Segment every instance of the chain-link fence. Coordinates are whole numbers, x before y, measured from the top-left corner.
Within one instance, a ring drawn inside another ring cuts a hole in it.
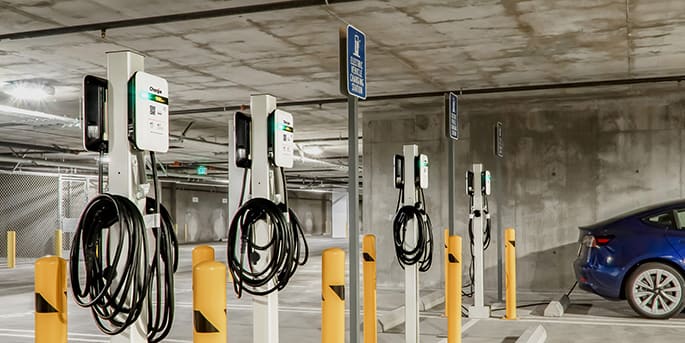
[[[87,203],[90,197],[94,196],[97,189],[94,184],[95,178],[72,176],[57,176],[23,173],[0,173],[0,258],[5,262],[7,251],[7,231],[16,231],[16,255],[18,263],[30,263],[39,257],[50,254],[54,254],[55,240],[55,231],[60,228],[64,230],[63,241],[63,248],[69,251],[75,225],[81,212]]]
[[[97,195],[97,179],[90,177],[60,176],[58,179],[60,192],[58,197],[59,205],[60,221],[59,226],[63,231],[63,248],[66,252],[70,250],[74,232],[80,215],[90,199]]]

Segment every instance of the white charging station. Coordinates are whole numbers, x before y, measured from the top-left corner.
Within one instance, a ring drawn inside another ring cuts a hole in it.
[[[307,262],[308,250],[301,223],[295,213],[288,205],[287,184],[285,168],[293,167],[294,139],[294,115],[276,108],[276,98],[270,95],[256,95],[251,97],[250,105],[251,115],[239,111],[234,118],[236,166],[243,168],[243,182],[240,206],[232,218],[227,237],[227,252],[229,269],[234,280],[233,285],[238,298],[245,292],[253,295],[253,342],[258,343],[278,343],[279,337],[278,291],[284,289],[298,267]]]
[[[419,286],[419,272],[425,272],[429,270],[432,264],[433,242],[432,226],[425,208],[425,198],[423,190],[428,188],[429,161],[427,155],[418,153],[418,145],[404,145],[403,150],[403,155],[395,155],[394,162],[394,180],[395,186],[399,191],[398,207],[393,222],[393,238],[397,260],[405,272],[405,342],[418,343],[420,334],[419,325],[419,303],[420,299]]]
[[[161,204],[161,191],[156,171],[155,152],[166,152],[169,146],[168,103],[168,88],[166,80],[143,72],[144,56],[128,51],[107,52],[107,80],[89,76],[84,79],[84,145],[88,150],[99,152],[101,159],[106,152],[109,158],[107,188],[105,193],[102,161],[98,180],[99,192],[85,208],[78,223],[70,258],[72,272],[85,270],[89,274],[83,279],[76,274],[71,284],[75,302],[82,307],[90,308],[97,326],[101,331],[110,335],[112,343],[132,343],[161,342],[166,338],[173,323],[174,302],[169,292],[173,292],[173,275],[178,255],[169,253],[177,247],[171,218]],[[147,179],[145,157],[145,151],[149,151],[154,185],[154,198],[147,196],[151,186]],[[147,297],[154,292],[158,295],[155,302]]]
[[[469,216],[473,238],[472,244],[474,273],[472,282],[473,292],[473,304],[469,309],[469,318],[484,319],[490,318],[491,308],[485,305],[484,296],[484,251],[489,244],[489,213],[487,205],[487,197],[491,192],[491,177],[489,171],[483,171],[483,164],[473,164],[472,172],[467,172],[466,184],[467,193],[471,198],[471,203]]]

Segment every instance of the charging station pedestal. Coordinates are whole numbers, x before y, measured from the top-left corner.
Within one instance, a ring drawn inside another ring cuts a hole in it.
[[[419,288],[419,268],[418,263],[410,266],[405,266],[405,343],[419,343],[419,337],[420,333],[419,326],[419,303],[420,299]],[[415,160],[419,155],[418,145],[403,145],[403,152],[405,160],[404,167],[404,198],[403,205],[413,205],[418,201],[417,188],[415,181]],[[413,247],[417,245],[417,221],[413,219],[411,225],[411,229],[407,230],[406,243]]]
[[[124,196],[131,200],[144,213],[145,198],[147,191],[144,187],[146,182],[140,178],[145,176],[144,167],[144,158],[141,152],[135,152],[130,144],[128,134],[128,82],[133,73],[144,70],[144,57],[131,51],[107,52],[107,78],[110,84],[108,88],[108,128],[109,150],[108,155],[110,159],[108,171],[108,183],[109,193]],[[148,317],[146,305],[138,320],[120,335],[112,336],[110,342],[115,343],[147,343],[147,329]],[[125,243],[123,250],[128,249]],[[139,173],[142,167],[143,172]]]
[[[473,202],[471,206],[470,213],[472,217],[473,233],[474,259],[474,285],[473,304],[469,309],[469,318],[486,319],[490,317],[490,306],[485,306],[484,297],[484,234],[486,223],[486,215],[483,190],[486,185],[483,185],[481,176],[483,171],[483,164],[473,164],[473,173],[475,176],[473,179]]]
[[[250,105],[252,121],[251,149],[252,159],[252,171],[251,184],[253,196],[274,200],[274,191],[271,184],[270,165],[268,153],[268,115],[276,110],[277,104],[276,98],[270,95],[255,95],[250,97]],[[273,292],[265,296],[253,296],[253,343],[279,343],[278,292]],[[266,244],[271,240],[266,221],[261,221],[256,224],[256,244]],[[267,261],[268,256],[260,258],[260,263]],[[258,265],[257,270],[263,268],[264,264]]]

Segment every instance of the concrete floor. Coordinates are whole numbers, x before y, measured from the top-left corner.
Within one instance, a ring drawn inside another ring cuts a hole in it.
[[[563,318],[546,318],[541,316],[544,306],[540,306],[520,309],[518,321],[506,321],[496,318],[503,315],[503,311],[494,311],[492,319],[480,320],[464,319],[464,342],[513,342],[530,326],[542,324],[548,332],[548,342],[682,342],[685,331],[685,315],[666,321],[651,321],[637,318],[625,302],[610,302],[578,290],[571,298],[573,303]],[[313,255],[309,264],[300,269],[286,290],[280,293],[280,336],[282,342],[314,343],[320,341],[320,281],[321,253],[325,248],[335,246],[344,247],[347,241],[319,238],[309,238]],[[0,269],[0,342],[33,342],[33,268],[31,264],[21,264],[14,270]],[[191,246],[183,246],[181,267],[177,275],[177,317],[174,328],[166,342],[192,342],[192,301],[190,263]],[[232,343],[251,342],[252,324],[250,298],[236,299],[229,284],[228,293],[228,341]],[[69,342],[108,342],[109,340],[96,329],[88,310],[80,308],[70,301],[69,314]],[[446,335],[446,320],[442,316],[443,307],[438,307],[422,314],[421,343],[440,342]],[[379,313],[400,306],[403,298],[400,290],[382,290],[378,293]],[[528,293],[520,292],[520,304],[533,303],[553,298],[553,294]],[[379,334],[379,342],[403,342],[403,328],[399,327],[391,332]],[[225,260],[225,248],[223,244],[215,244],[217,259]]]

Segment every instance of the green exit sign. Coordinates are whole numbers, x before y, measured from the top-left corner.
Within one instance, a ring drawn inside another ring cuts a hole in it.
[[[196,170],[197,174],[197,175],[202,176],[206,176],[208,172],[208,168],[205,166],[202,165],[198,166]]]

